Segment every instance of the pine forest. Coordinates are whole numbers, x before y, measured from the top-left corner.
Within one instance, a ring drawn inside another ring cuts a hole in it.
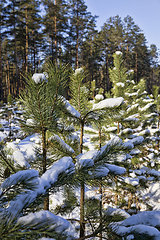
[[[48,240],[106,240],[160,240],[160,91],[159,86],[160,76],[159,53],[155,44],[147,45],[147,40],[143,32],[128,14],[123,20],[119,15],[108,18],[98,32],[96,24],[98,16],[93,16],[88,10],[84,0],[20,0],[2,0],[0,4],[0,240],[25,240],[29,239]]]

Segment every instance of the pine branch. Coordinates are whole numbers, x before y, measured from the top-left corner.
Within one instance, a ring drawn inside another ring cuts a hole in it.
[[[15,173],[16,173],[16,169],[11,165],[7,159],[7,158],[2,150],[1,149],[0,156],[6,165]]]

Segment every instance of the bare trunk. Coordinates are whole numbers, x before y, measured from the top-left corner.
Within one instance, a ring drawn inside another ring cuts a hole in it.
[[[28,16],[28,11],[26,7],[26,57],[25,55],[26,59],[25,57],[26,65],[26,75],[28,72],[28,26],[27,22]]]
[[[10,77],[9,64],[7,60],[6,65],[7,63],[7,69],[6,67],[7,72],[6,77],[7,91],[7,95],[11,94],[11,88],[10,81]]]
[[[160,126],[159,122],[160,124],[160,114],[158,117],[158,130]],[[160,145],[160,141],[158,138],[158,149],[159,149]],[[160,135],[158,131],[158,137],[159,138]]]
[[[46,145],[46,130],[43,130],[42,133],[42,142],[43,146],[42,144],[43,152],[43,161],[42,165],[43,169],[43,173],[47,172],[46,171],[46,152],[47,154]],[[47,190],[47,193],[44,199],[44,210],[49,210],[49,193]]]
[[[85,235],[85,230],[84,215],[84,195],[85,189],[84,182],[81,182],[81,188],[80,203],[80,237],[84,237]]]
[[[1,31],[0,33],[0,100],[3,100],[3,86],[2,71],[2,44],[1,46],[2,42],[1,37]]]
[[[129,70],[128,57],[128,44],[127,46],[126,57],[127,69],[128,70]],[[128,43],[128,38],[127,40],[127,45]]]
[[[119,134],[120,130],[120,124],[121,123],[117,122],[117,134]]]
[[[138,73],[137,66],[137,54],[136,52],[135,61],[135,73],[136,79],[136,83],[138,83],[138,75],[137,71]]]
[[[57,17],[56,16],[57,12],[55,10],[55,63],[57,66]],[[55,7],[57,4],[56,0],[55,1]]]
[[[101,194],[100,203],[100,226],[102,230],[102,191],[103,193],[102,188],[102,178],[100,181],[100,196]],[[102,240],[102,231],[100,231],[100,235],[99,239]]]
[[[81,183],[80,201],[80,237],[84,237],[85,235],[85,231],[84,216],[84,198],[85,188],[83,180]],[[83,137],[84,127],[84,123],[82,120],[81,124],[81,128],[80,143],[80,153],[82,153],[83,149]]]
[[[107,89],[107,93],[110,89],[109,88],[109,83],[108,70],[108,55],[106,58],[106,79]]]
[[[35,44],[35,40],[34,31],[32,31],[33,41],[33,69],[35,73],[36,65],[36,55]]]
[[[100,184],[100,196],[101,194],[100,203],[100,207],[99,205],[100,209],[99,207],[100,215],[100,226],[102,229],[102,179],[101,177]],[[101,124],[99,121],[99,149],[100,151],[102,146],[101,139]],[[102,240],[102,230],[100,233],[99,239]]]
[[[16,32],[16,28],[15,19],[14,21],[14,34],[15,46],[15,50],[14,54],[15,58],[16,74],[16,95],[20,94],[19,93],[19,83],[18,74],[18,70],[17,55],[17,41]],[[14,12],[14,8],[13,6],[13,10]]]
[[[78,27],[79,23],[78,16],[78,8],[77,11],[77,19],[76,32],[76,69],[77,69],[79,65],[78,62],[79,58],[78,60],[79,56],[78,54],[79,44],[79,31]]]

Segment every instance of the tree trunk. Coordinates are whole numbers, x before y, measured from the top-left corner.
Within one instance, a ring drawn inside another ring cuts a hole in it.
[[[110,89],[109,88],[109,82],[108,69],[108,55],[106,58],[106,81],[107,87],[107,91],[108,93]]]
[[[78,63],[78,59],[79,61],[78,57],[79,58],[78,52],[79,46],[79,31],[78,27],[79,23],[78,14],[78,8],[76,12],[77,12],[77,19],[76,32],[76,69],[77,69],[79,64]]]
[[[80,237],[84,237],[85,235],[85,231],[84,216],[84,198],[85,190],[84,181],[82,181],[81,184],[80,200]],[[81,128],[80,143],[80,153],[82,153],[83,149],[83,137],[84,127],[84,123],[82,120],[81,124]]]
[[[28,72],[28,22],[27,24],[28,18],[28,11],[26,6],[26,50],[25,48],[26,52],[25,60],[26,62],[26,75]]]
[[[102,179],[101,177],[100,184],[100,196],[101,194],[100,203],[100,226],[102,230],[102,191],[103,193],[102,188]],[[99,240],[102,240],[102,231],[100,231],[100,235]]]
[[[55,10],[55,63],[57,66],[57,17],[56,16],[57,12]],[[56,0],[55,1],[55,7],[57,4]]]
[[[46,130],[43,130],[42,133],[42,142],[43,156],[43,164],[42,162],[43,169],[43,173],[47,172],[46,171],[46,152],[47,154],[46,147]],[[49,210],[49,192],[48,190],[44,199],[44,210]]]
[[[159,125],[160,121],[160,114],[158,117],[158,130],[159,130],[159,129],[160,123]],[[160,147],[160,140],[158,139],[158,150]],[[159,131],[158,132],[158,137],[159,139],[160,133],[159,135]]]
[[[119,134],[120,130],[120,124],[121,123],[117,122],[117,134]]]
[[[100,204],[99,208],[100,207],[99,209],[100,213],[99,211],[100,215],[100,225],[102,229],[102,179],[101,177],[100,184],[100,193],[101,195]],[[99,149],[100,151],[102,146],[101,139],[101,122],[99,122]],[[100,233],[99,239],[102,240],[102,230]]]
[[[16,71],[16,93],[17,97],[19,93],[19,83],[18,74],[18,70],[17,55],[17,41],[16,32],[16,28],[15,19],[14,22],[14,36],[15,50],[14,55],[15,59]],[[13,6],[13,10],[14,12],[14,8]]]
[[[3,100],[3,86],[2,71],[2,46],[1,43],[2,45],[1,33],[0,31],[0,101]]]
[[[137,71],[138,73],[137,66],[137,54],[136,52],[135,61],[135,71],[136,83],[138,83],[138,74]]]

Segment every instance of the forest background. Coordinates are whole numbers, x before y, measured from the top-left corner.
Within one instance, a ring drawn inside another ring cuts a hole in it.
[[[0,1],[0,101],[6,101],[7,96],[11,94],[14,98],[18,96],[21,90],[25,85],[25,77],[29,72],[33,73],[42,71],[45,64],[49,60],[58,64],[59,62],[66,63],[73,69],[84,66],[89,73],[85,81],[91,89],[91,82],[95,79],[96,88],[103,88],[104,92],[109,92],[112,87],[109,74],[109,68],[113,67],[113,53],[118,50],[123,51],[124,65],[128,70],[133,69],[135,82],[138,83],[143,77],[146,81],[147,87],[147,92],[152,93],[152,85],[159,85],[160,73],[160,67],[158,61],[158,50],[155,44],[152,44],[148,47],[146,38],[142,30],[134,22],[132,16],[126,16],[123,20],[119,15],[108,18],[99,31],[96,27],[97,16],[93,16],[87,9],[87,6],[84,0],[44,0],[40,1],[34,0],[27,0],[13,1]],[[68,82],[66,85],[65,97],[69,98]]]

